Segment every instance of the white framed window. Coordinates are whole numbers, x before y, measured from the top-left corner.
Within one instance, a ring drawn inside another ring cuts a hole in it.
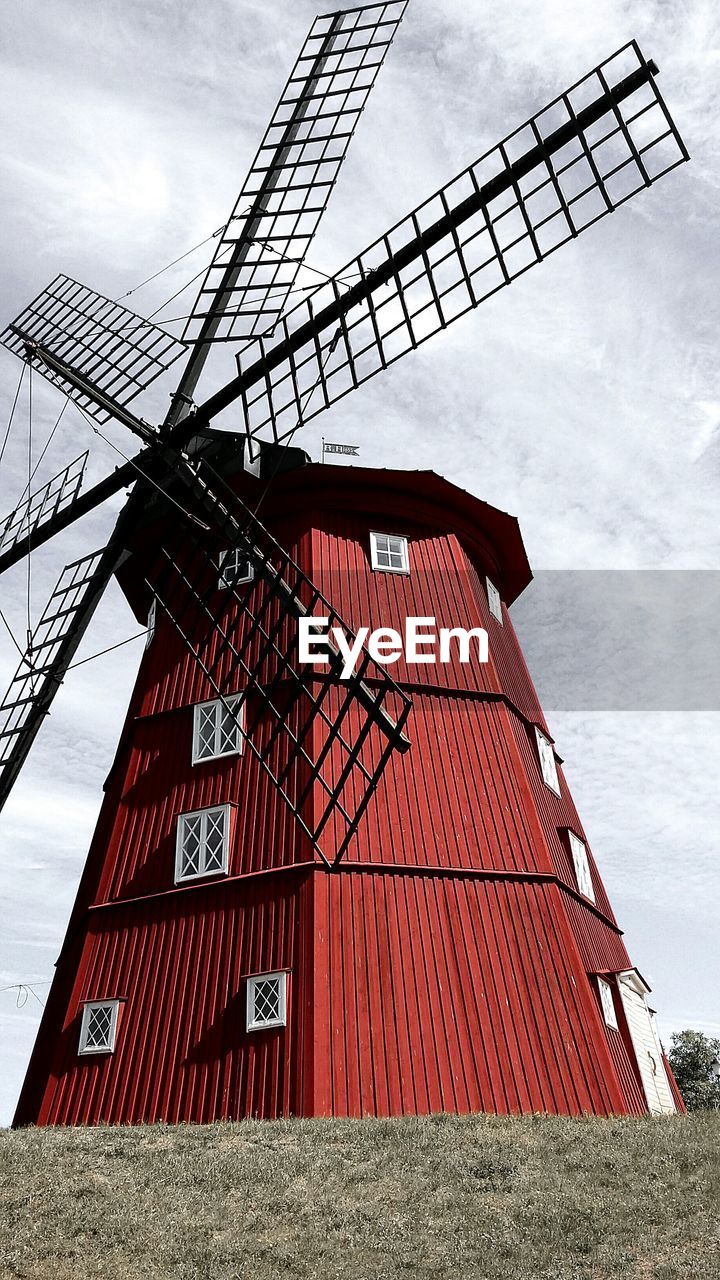
[[[573,860],[577,885],[580,892],[594,902],[595,898],[586,846],[584,842],[572,831],[568,831],[570,847]]]
[[[500,594],[497,588],[488,576],[486,578],[486,585],[489,609],[491,613],[500,624],[503,625],[502,604]]]
[[[560,789],[553,745],[536,726],[535,730],[539,760],[544,783],[559,796],[561,794]]]
[[[250,1031],[282,1026],[286,1025],[286,972],[259,974],[247,979],[246,1016],[246,1030]]]
[[[617,1030],[618,1026],[611,985],[602,978],[598,977],[597,979],[602,1010],[606,1025]]]
[[[218,584],[219,589],[228,589],[237,585],[248,584],[254,580],[254,566],[251,559],[238,547],[220,553],[218,560],[219,577]]]
[[[176,841],[175,882],[186,881],[210,875],[227,873],[230,831],[231,805],[225,804],[179,815],[178,819]]]
[[[216,699],[194,705],[192,763],[197,764],[203,761],[243,752],[243,731],[245,723],[245,709],[241,695],[234,695],[223,699]]]
[[[408,540],[403,536],[370,531],[371,563],[373,570],[409,574],[409,563]]]
[[[119,1000],[110,1000],[85,1002],[82,1013],[78,1052],[80,1055],[106,1053],[111,1053],[114,1049],[119,1006]]]
[[[155,634],[157,610],[157,599],[154,595],[149,609],[147,619],[147,633],[145,643],[145,649],[147,649],[151,643]]]

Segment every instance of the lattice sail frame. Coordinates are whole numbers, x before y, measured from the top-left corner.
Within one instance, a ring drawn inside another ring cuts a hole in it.
[[[121,405],[126,405],[169,369],[187,350],[185,344],[163,329],[121,305],[64,275],[58,275],[0,335],[0,343],[25,360],[28,339],[41,345]],[[105,423],[112,415],[90,396],[81,392],[59,374],[40,363],[39,369],[48,380],[62,390],[99,423]]]
[[[205,320],[216,310],[218,290],[223,287],[222,313],[210,341],[237,341],[271,330],[282,312],[329,199],[359,119],[407,5],[407,0],[392,1],[316,17],[288,80],[215,253],[182,336],[192,342],[201,336]],[[230,283],[224,277],[242,250],[242,258]]]
[[[393,751],[410,745],[403,732],[412,701],[364,649],[349,680],[339,680],[340,658],[333,651],[327,675],[301,669],[297,656],[297,619],[299,615],[323,616],[351,637],[352,631],[290,556],[211,468],[200,465],[211,491],[218,495],[212,538],[204,540],[194,531],[192,547],[184,543],[182,564],[164,546],[145,580],[162,612],[169,618],[243,736],[245,743],[279,792],[324,863],[329,867],[343,856]],[[218,548],[238,548],[252,560],[257,574],[251,583],[218,588]],[[331,819],[336,843],[332,849],[323,848],[323,834]],[[208,521],[208,501],[197,504],[197,514]]]
[[[80,490],[89,454],[87,450],[39,489],[21,501],[9,515],[0,521],[0,553],[9,550],[21,537],[30,536],[40,523],[53,517],[72,503]]]
[[[64,567],[32,636],[32,646],[25,654],[0,705],[0,809],[7,798],[14,774],[27,753],[44,714],[43,703],[49,704],[62,678],[57,672],[62,647],[70,636],[77,619],[86,605],[88,597],[96,587],[106,551],[97,551]]]
[[[251,438],[267,432],[278,443],[349,392],[499,290],[689,157],[655,82],[653,71],[634,40],[571,87],[394,227],[281,319],[272,337],[253,341],[239,353],[237,386],[243,402],[246,430]],[[638,86],[610,104],[606,99],[630,76]],[[357,276],[359,281],[349,287],[339,282]]]
[[[500,288],[689,157],[658,91],[652,68],[634,41],[579,82],[410,215],[284,318],[271,340],[254,341],[239,354],[239,376],[198,409],[192,424],[199,429],[230,403],[242,398],[247,432],[252,438],[268,428],[276,441],[285,440],[302,424]],[[12,351],[25,356],[27,338],[40,342],[114,399],[119,420],[123,401],[132,399],[186,349],[170,335],[67,277],[60,277],[0,338]],[[71,389],[60,371],[49,375],[101,422],[112,415],[83,390]],[[5,800],[4,780],[13,764],[5,754],[0,756],[0,807]],[[45,713],[50,698],[38,692],[31,719]],[[58,686],[57,668],[46,671],[45,690]],[[16,749],[37,727],[20,725]],[[65,306],[76,316],[65,333],[62,326]],[[13,729],[0,736],[0,749],[5,753]],[[127,329],[142,341],[126,343],[121,334]],[[359,282],[348,286],[342,281],[354,271]],[[87,341],[95,332],[102,334],[98,348]],[[115,319],[102,328],[107,308]],[[3,703],[0,713],[17,710]]]

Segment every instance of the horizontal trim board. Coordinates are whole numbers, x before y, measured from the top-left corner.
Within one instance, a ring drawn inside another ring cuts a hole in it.
[[[115,908],[121,908],[175,897],[179,894],[185,894],[223,886],[255,881],[269,877],[303,871],[308,876],[315,874],[337,876],[343,873],[448,878],[460,880],[473,879],[509,882],[531,882],[555,885],[594,915],[619,936],[623,936],[623,930],[593,903],[553,873],[532,871],[452,867],[436,865],[395,864],[344,860],[335,866],[329,868],[318,861],[289,863],[265,869],[173,887],[166,890],[133,898],[114,899],[92,904],[88,909],[88,914]]]
[[[501,703],[514,713],[519,720],[528,727],[535,728],[536,722],[528,718],[506,693],[493,691],[473,689],[447,685],[438,685],[397,680],[396,684],[405,692],[415,695],[428,695],[473,702]],[[140,724],[187,712],[199,704],[195,702],[189,702],[182,705],[165,708],[134,716],[132,723]],[[548,734],[544,734],[553,747],[557,761],[562,765],[565,761],[558,753],[554,739]],[[364,683],[371,687],[380,687],[382,681],[364,676]],[[322,677],[309,675],[308,684],[322,683]],[[278,679],[278,687],[293,683],[287,678]]]

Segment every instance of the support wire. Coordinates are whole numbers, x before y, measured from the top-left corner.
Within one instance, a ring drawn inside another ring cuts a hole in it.
[[[1,464],[9,438],[18,401],[27,365],[23,363],[17,387],[15,393],[8,423],[0,452],[0,462]]]

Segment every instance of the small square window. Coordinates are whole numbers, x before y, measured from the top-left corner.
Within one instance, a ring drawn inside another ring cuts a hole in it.
[[[230,832],[230,805],[226,804],[180,815],[178,819],[176,846],[175,881],[179,882],[217,874],[226,874],[228,869],[229,836]]]
[[[118,1000],[86,1002],[83,1007],[78,1052],[81,1054],[110,1053],[114,1050],[119,1004]]]
[[[486,580],[487,593],[489,608],[491,613],[502,626],[503,624],[502,605],[500,593],[489,577]]]
[[[279,972],[253,976],[247,980],[246,1029],[249,1031],[286,1025],[286,972]]]
[[[606,1025],[617,1030],[618,1025],[613,996],[612,989],[609,983],[601,978],[597,979],[602,1009],[603,1014]]]
[[[407,574],[409,570],[408,542],[406,537],[375,532],[370,532],[371,564],[374,570]]]
[[[154,596],[149,609],[147,620],[147,631],[145,643],[145,650],[149,647],[154,637],[156,626],[157,600]]]
[[[194,710],[193,744],[192,759],[193,765],[202,761],[242,752],[244,739],[245,710],[241,695],[235,695],[222,699],[218,699],[195,705]]]
[[[228,589],[238,585],[251,583],[254,578],[254,566],[250,558],[239,548],[233,548],[221,553],[218,560],[219,577],[218,584],[219,589]]]
[[[553,746],[537,727],[535,729],[538,752],[543,780],[547,786],[559,796],[561,794],[560,789]]]
[[[584,842],[570,830],[568,833],[571,852],[573,860],[577,884],[580,892],[594,902],[595,898],[586,846]]]

